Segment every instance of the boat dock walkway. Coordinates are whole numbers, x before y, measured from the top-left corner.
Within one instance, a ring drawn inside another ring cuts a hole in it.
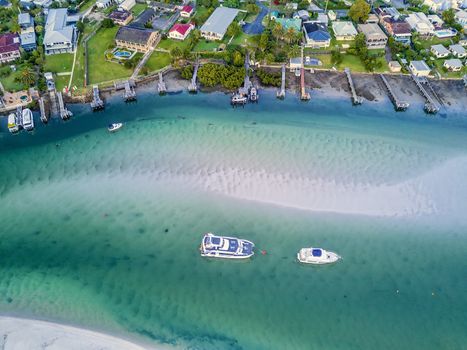
[[[44,102],[43,97],[39,98],[40,117],[40,118],[43,123],[47,123],[48,121],[48,115],[46,114]]]
[[[388,81],[384,75],[380,73],[380,77],[384,84],[388,92],[390,100],[393,102],[394,106],[397,111],[403,111],[407,109],[410,105],[409,103],[404,101],[400,101],[396,94],[394,92]]]
[[[167,91],[165,83],[163,79],[162,71],[158,73],[159,77],[159,81],[157,86],[158,92],[161,95],[166,93]]]
[[[249,77],[249,72],[250,68],[249,63],[249,54],[247,50],[245,57],[244,68],[245,68],[244,87],[248,92],[250,88],[251,88],[252,84]]]
[[[135,101],[136,99],[136,93],[134,88],[130,83],[128,80],[124,82],[124,89],[125,89],[123,97],[124,97],[125,102]]]
[[[286,68],[284,63],[282,66],[281,87],[282,88],[278,91],[277,92],[276,96],[281,99],[285,98],[286,90],[285,92],[286,76]]]
[[[193,93],[197,93],[198,89],[197,82],[197,74],[199,66],[199,61],[196,61],[194,68],[194,70],[191,82],[188,88],[189,92]]]
[[[435,100],[428,92],[423,85],[425,84],[429,84],[427,79],[425,78],[423,79],[412,74],[411,75],[411,76],[413,80],[416,84],[421,93],[426,100],[426,102],[424,108],[426,112],[432,114],[436,114],[440,109],[440,105]],[[429,87],[432,92],[433,94],[434,92],[430,85]]]
[[[99,89],[97,85],[93,85],[92,92],[93,90],[93,99],[90,105],[93,111],[104,109],[105,106],[103,100],[100,98],[99,93]]]
[[[57,92],[57,97],[59,105],[59,113],[60,117],[64,120],[69,119],[72,115],[71,111],[70,111],[66,108],[64,103],[62,94],[61,92]]]
[[[352,96],[352,102],[355,106],[356,105],[362,104],[363,100],[363,98],[357,95],[356,91],[351,74],[350,70],[349,68],[345,68],[344,71],[346,75],[351,92]]]

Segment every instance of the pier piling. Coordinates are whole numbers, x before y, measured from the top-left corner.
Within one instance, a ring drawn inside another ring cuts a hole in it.
[[[40,118],[43,123],[47,123],[48,121],[48,115],[46,114],[44,102],[43,97],[39,98],[40,116]]]
[[[191,82],[188,88],[189,92],[192,93],[197,93],[198,89],[197,84],[197,74],[199,66],[199,61],[196,61],[194,68],[194,70]]]
[[[102,100],[99,95],[99,90],[97,85],[93,85],[93,99],[90,105],[93,111],[104,109],[105,106],[103,101]]]
[[[286,76],[285,72],[286,72],[285,64],[283,64],[282,67],[281,85],[281,89],[276,93],[277,98],[284,99],[285,97],[285,88]]]
[[[380,74],[380,77],[384,84],[388,92],[389,97],[392,102],[393,102],[394,106],[397,111],[404,111],[409,107],[409,103],[404,101],[400,101],[390,85],[386,78],[383,74]]]
[[[59,105],[59,113],[60,117],[64,120],[69,119],[72,115],[71,111],[70,111],[66,108],[64,103],[62,94],[61,92],[57,92],[57,97]]]
[[[128,80],[124,82],[124,89],[125,89],[123,97],[124,97],[125,102],[129,102],[137,100],[136,99],[136,93],[133,87],[130,83]]]
[[[164,83],[162,72],[157,73],[159,74],[158,90],[158,93],[161,95],[165,94],[167,90],[166,88],[165,81]]]
[[[357,95],[356,91],[351,74],[350,70],[349,68],[345,68],[344,71],[346,75],[351,92],[352,96],[352,102],[355,106],[356,105],[362,104],[363,100],[363,98]]]
[[[427,79],[425,78],[423,79],[412,74],[411,75],[411,76],[413,80],[416,84],[422,95],[425,97],[426,101],[424,108],[425,111],[430,114],[435,114],[439,111],[440,107],[436,101],[430,95],[423,85],[424,84],[428,83]],[[433,93],[435,93],[434,92],[430,86],[431,89]]]

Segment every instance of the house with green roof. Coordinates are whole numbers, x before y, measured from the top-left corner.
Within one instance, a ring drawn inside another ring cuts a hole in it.
[[[301,19],[289,18],[278,18],[274,20],[283,27],[283,29],[287,31],[290,28],[294,29],[295,31],[300,32],[301,28]]]

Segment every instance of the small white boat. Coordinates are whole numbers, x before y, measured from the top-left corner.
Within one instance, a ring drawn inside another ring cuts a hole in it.
[[[245,259],[254,255],[254,244],[250,241],[233,237],[217,236],[211,233],[208,233],[204,235],[200,248],[201,256],[208,257],[231,259]]]
[[[240,94],[234,94],[231,99],[231,104],[234,105],[243,105],[247,103],[248,99],[247,97]]]
[[[337,262],[342,257],[333,252],[327,251],[321,248],[315,248],[311,247],[309,248],[302,248],[297,254],[297,258],[299,262],[309,264],[328,264]]]
[[[24,129],[28,131],[30,131],[34,129],[34,124],[33,115],[30,109],[27,108],[22,111],[22,124]]]
[[[16,116],[14,113],[10,113],[8,116],[8,128],[11,133],[15,133],[19,131],[19,126],[16,121]]]
[[[108,131],[112,132],[116,131],[122,127],[123,125],[123,123],[113,123],[108,126]]]

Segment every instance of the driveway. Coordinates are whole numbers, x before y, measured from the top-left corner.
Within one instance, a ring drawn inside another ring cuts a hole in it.
[[[264,30],[264,26],[262,25],[262,21],[264,17],[268,14],[268,8],[258,1],[258,2],[255,3],[260,7],[261,11],[260,12],[252,23],[246,23],[242,28],[244,33],[249,34],[261,34]]]

